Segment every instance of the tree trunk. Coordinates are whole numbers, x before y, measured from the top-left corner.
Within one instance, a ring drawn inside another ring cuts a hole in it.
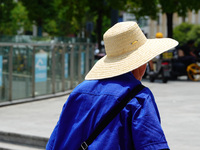
[[[38,31],[37,36],[42,37],[42,26],[40,26],[42,25],[38,26]]]
[[[98,12],[97,26],[97,34],[98,48],[100,51],[101,53],[102,47],[101,43],[102,37],[102,10],[101,8]]]
[[[173,13],[166,13],[167,17],[167,27],[168,37],[171,38],[173,37]]]
[[[111,27],[117,23],[118,21],[118,10],[112,9],[111,12]]]
[[[37,31],[37,36],[42,37],[42,20],[38,20],[37,25],[38,30]]]
[[[184,15],[182,18],[182,22],[186,22],[186,17]]]

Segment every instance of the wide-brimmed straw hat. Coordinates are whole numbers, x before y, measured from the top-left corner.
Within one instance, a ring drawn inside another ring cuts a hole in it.
[[[130,22],[124,22],[118,23],[106,31],[103,37],[104,39],[104,43],[105,47],[106,55],[97,62],[85,77],[86,80],[102,79],[114,77],[131,71],[143,65],[158,55],[178,45],[178,42],[170,38],[163,38],[147,39],[142,31],[139,27],[136,22],[128,21]]]

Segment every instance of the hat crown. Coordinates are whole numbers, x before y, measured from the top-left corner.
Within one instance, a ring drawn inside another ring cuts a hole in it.
[[[108,30],[107,31],[104,35],[104,43],[107,57],[116,57],[133,51],[137,49],[144,44],[147,40],[144,34],[137,24],[136,22],[121,22],[116,24]]]
[[[102,58],[96,62],[85,78],[86,80],[103,79],[109,78],[113,77],[118,76],[136,69],[149,61],[158,55],[176,46],[177,46],[178,42],[172,39],[168,38],[164,38],[146,39],[144,34],[139,27],[136,22],[122,22],[116,24],[108,30],[106,32],[104,35],[104,42],[106,53],[107,55]]]

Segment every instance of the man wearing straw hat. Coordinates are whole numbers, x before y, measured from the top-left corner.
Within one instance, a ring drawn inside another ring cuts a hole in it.
[[[159,150],[169,149],[165,136],[161,127],[159,114],[153,95],[149,89],[141,84],[141,80],[146,68],[146,63],[156,56],[176,46],[178,42],[170,38],[152,39],[147,39],[139,27],[136,22],[122,22],[116,24],[108,30],[104,35],[104,40],[106,55],[98,61],[86,76],[86,80],[76,87],[70,95],[62,110],[59,120],[52,134],[46,147],[49,150],[76,150],[80,149],[97,150]]]

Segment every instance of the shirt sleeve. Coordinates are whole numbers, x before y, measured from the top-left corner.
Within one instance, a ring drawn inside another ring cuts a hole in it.
[[[54,129],[53,128],[53,132],[52,132],[50,137],[46,145],[46,150],[53,150],[54,149],[54,145],[56,140],[58,137],[58,129],[60,124],[60,120],[62,115],[62,113],[66,107],[66,102],[63,106],[62,111],[60,115],[60,117]]]
[[[136,97],[138,104],[137,110],[134,113],[132,117],[132,137],[134,145],[136,150],[154,150],[169,149],[165,136],[160,123],[160,118],[158,110],[153,96],[151,92],[147,94],[145,93],[141,93],[140,95]]]
[[[58,124],[57,124],[52,133],[49,140],[48,141],[46,146],[46,150],[53,150],[53,147],[55,140],[58,128]]]

